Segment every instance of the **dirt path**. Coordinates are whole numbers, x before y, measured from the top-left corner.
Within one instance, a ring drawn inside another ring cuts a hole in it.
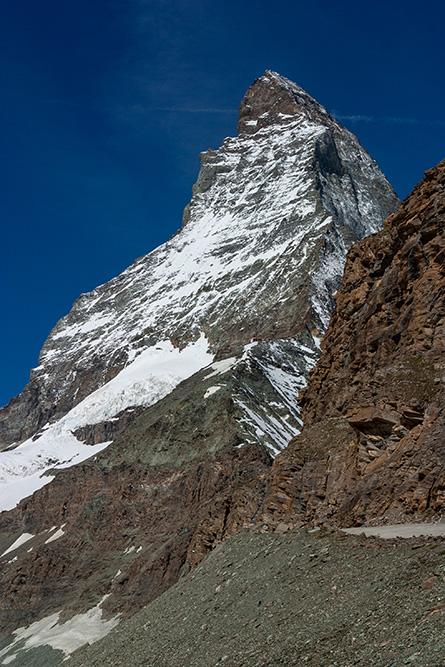
[[[445,536],[445,519],[437,523],[413,524],[388,525],[367,527],[363,526],[351,528],[342,529],[342,532],[354,535],[364,534],[367,536],[376,536],[385,539],[390,539],[399,537],[406,538],[425,536],[437,537],[438,536]]]

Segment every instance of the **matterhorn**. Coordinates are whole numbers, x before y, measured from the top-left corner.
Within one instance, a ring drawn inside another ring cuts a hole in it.
[[[15,640],[0,653],[7,658],[40,642],[62,658],[86,642],[94,642],[174,584],[225,537],[251,522],[261,507],[261,484],[276,457],[303,427],[297,398],[320,354],[320,344],[334,307],[334,296],[340,286],[347,252],[353,243],[381,229],[385,218],[399,207],[398,198],[377,165],[355,137],[299,86],[273,71],[267,71],[251,85],[240,104],[237,137],[224,139],[220,148],[200,153],[201,169],[179,231],[159,248],[141,257],[116,278],[79,297],[68,314],[51,330],[26,389],[0,411],[0,480],[1,540],[3,556],[1,630]],[[79,641],[65,639],[77,627],[83,628]]]

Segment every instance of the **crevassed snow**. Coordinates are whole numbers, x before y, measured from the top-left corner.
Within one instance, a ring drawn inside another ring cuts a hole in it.
[[[172,391],[180,382],[212,362],[213,356],[208,351],[208,344],[203,334],[199,339],[183,349],[175,348],[169,340],[160,341],[142,352],[112,380],[91,394],[69,412],[61,421],[65,429],[74,430],[84,425],[99,423],[111,418],[128,407],[152,405]]]
[[[14,631],[14,641],[0,652],[0,659],[4,658],[1,664],[5,665],[13,662],[18,655],[27,650],[41,646],[48,645],[53,649],[60,650],[67,656],[86,643],[92,644],[108,634],[119,622],[119,615],[107,620],[103,619],[101,605],[108,596],[107,594],[97,605],[85,613],[77,615],[63,623],[59,623],[60,613],[55,613],[40,620],[25,628],[19,628]]]
[[[19,547],[27,542],[34,537],[34,535],[29,533],[23,533],[20,537],[16,539],[14,543],[7,549],[3,552],[0,557],[2,557],[18,548]]]
[[[0,510],[12,509],[18,502],[51,481],[53,477],[49,475],[41,476],[45,471],[56,468],[65,468],[81,462],[103,450],[110,442],[100,443],[93,446],[82,444],[72,433],[82,426],[99,423],[113,417],[130,406],[149,406],[170,393],[177,384],[210,363],[214,356],[208,353],[208,343],[202,334],[198,340],[181,350],[174,347],[170,341],[162,341],[145,350],[113,379],[87,397],[57,422],[48,427],[36,440],[29,439],[11,451],[0,452]]]

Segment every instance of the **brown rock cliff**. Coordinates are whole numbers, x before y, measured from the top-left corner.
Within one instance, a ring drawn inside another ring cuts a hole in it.
[[[444,404],[445,368],[445,160],[426,173],[425,178],[402,204],[400,210],[387,218],[384,230],[354,245],[349,252],[342,285],[336,297],[336,307],[323,343],[323,353],[300,400],[303,410],[304,430],[274,462],[263,511],[264,520],[271,523],[280,520],[350,525],[376,521],[403,521],[439,517],[445,508],[445,415]]]

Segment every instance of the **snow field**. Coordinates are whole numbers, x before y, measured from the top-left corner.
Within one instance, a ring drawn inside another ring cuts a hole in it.
[[[10,510],[23,499],[50,482],[55,477],[44,473],[50,470],[66,468],[79,463],[97,454],[109,445],[111,440],[91,446],[83,444],[72,433],[80,427],[112,419],[123,410],[137,406],[149,406],[170,393],[180,382],[212,362],[213,356],[208,351],[208,343],[202,334],[198,340],[182,350],[174,347],[170,341],[162,341],[142,352],[112,380],[88,396],[57,422],[46,427],[37,439],[30,438],[15,449],[0,453],[0,510]]]

